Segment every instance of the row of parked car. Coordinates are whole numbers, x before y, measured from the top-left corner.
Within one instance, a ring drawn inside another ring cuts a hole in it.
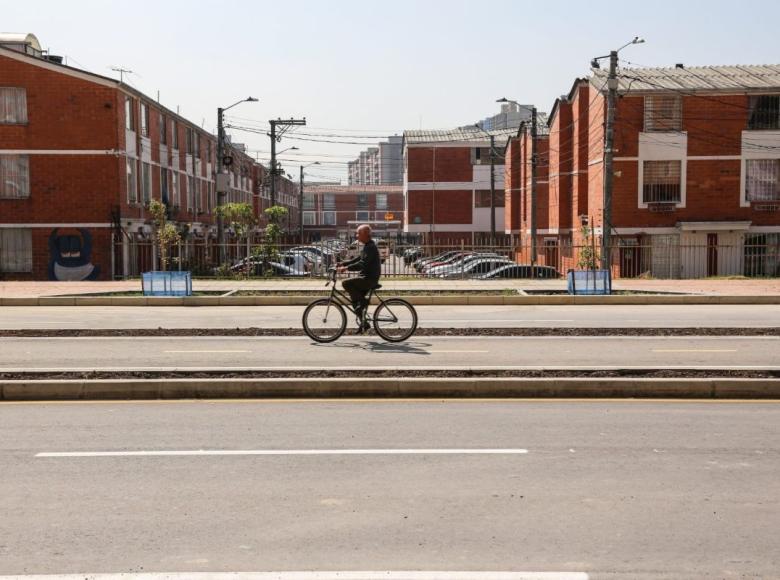
[[[404,252],[403,258],[406,265],[411,265],[418,272],[426,277],[450,278],[475,278],[480,279],[503,278],[560,278],[559,272],[554,268],[547,266],[536,266],[529,264],[519,264],[505,255],[490,251],[481,252],[457,250],[453,250],[442,252],[433,256],[424,256],[420,248],[410,248]]]

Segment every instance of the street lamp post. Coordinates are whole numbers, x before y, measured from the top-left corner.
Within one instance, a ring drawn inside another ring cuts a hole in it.
[[[304,187],[304,169],[313,165],[320,165],[319,160],[305,165],[300,165],[299,192],[299,242],[302,246],[304,242],[303,213]]]
[[[474,126],[488,136],[490,141],[490,211],[491,245],[495,244],[496,229],[495,216],[495,160],[496,156],[495,141],[495,136],[487,132],[476,123]]]
[[[601,261],[602,269],[608,269],[611,263],[610,248],[610,237],[612,228],[611,219],[611,210],[614,174],[613,166],[614,148],[614,124],[618,85],[617,72],[618,53],[623,49],[631,45],[645,43],[644,39],[637,36],[619,48],[610,52],[609,54],[592,59],[591,64],[593,68],[599,68],[598,60],[609,57],[610,63],[607,84],[608,89],[604,147],[604,170],[603,193]]]
[[[224,169],[224,112],[244,102],[257,102],[258,99],[250,96],[224,108],[218,108],[217,165],[217,208],[224,204],[225,189],[222,177]],[[222,215],[218,211],[217,218],[217,234],[219,249],[219,254],[220,264],[224,263],[225,259],[224,221]]]

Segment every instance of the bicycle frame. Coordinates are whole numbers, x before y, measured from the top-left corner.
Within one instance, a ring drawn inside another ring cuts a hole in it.
[[[332,283],[328,309],[330,306],[330,302],[334,302],[345,308],[353,314],[357,316],[357,312],[353,307],[351,297],[345,292],[337,288],[337,282],[336,273],[334,270],[327,285]],[[384,300],[376,293],[375,289],[371,289],[368,294],[367,298],[367,302],[370,307],[372,297],[376,297],[379,301],[380,305],[384,305],[386,310],[393,316],[390,318],[381,320],[385,322],[397,322],[398,320]],[[368,315],[368,306],[365,314]],[[370,319],[374,319],[373,314]]]

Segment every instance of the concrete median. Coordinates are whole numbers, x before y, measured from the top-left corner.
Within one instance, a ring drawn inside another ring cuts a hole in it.
[[[622,398],[755,399],[780,399],[780,379],[706,378],[683,378],[677,379],[655,378],[501,378],[479,377],[455,378],[360,378],[208,378],[73,380],[22,380],[0,381],[0,401],[86,400],[225,398],[322,398],[357,397],[396,398],[400,397],[465,398]]]

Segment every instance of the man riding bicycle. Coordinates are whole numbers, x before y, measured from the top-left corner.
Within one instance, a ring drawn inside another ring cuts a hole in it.
[[[366,321],[364,316],[368,306],[366,297],[370,290],[377,285],[381,274],[381,261],[378,249],[371,236],[371,229],[369,225],[363,224],[356,229],[356,239],[363,244],[360,255],[354,259],[340,264],[337,268],[337,272],[352,271],[357,271],[361,273],[358,277],[346,279],[342,282],[342,286],[349,294],[354,308],[358,316],[358,331],[362,333],[370,329],[370,324]]]

